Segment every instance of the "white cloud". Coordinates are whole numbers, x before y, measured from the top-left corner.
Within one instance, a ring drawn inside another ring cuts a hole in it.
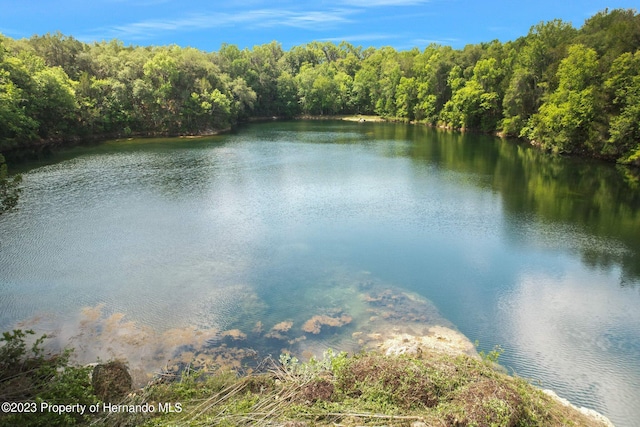
[[[10,36],[16,38],[23,37],[27,37],[29,36],[25,36],[23,32],[9,28],[4,27],[0,27],[0,35]]]
[[[323,11],[304,11],[278,10],[264,9],[262,10],[251,11],[241,14],[231,16],[232,21],[251,23],[261,27],[271,27],[284,26],[293,27],[311,30],[317,30],[337,27],[352,22],[347,16],[355,12],[342,9],[338,9]]]
[[[393,39],[398,37],[397,35],[383,34],[378,34],[370,33],[372,34],[367,34],[349,35],[337,37],[324,38],[321,40],[332,42],[340,42],[345,41],[350,42],[367,41],[382,40]]]
[[[341,9],[322,11],[300,11],[269,9],[260,9],[234,13],[219,13],[193,14],[171,19],[165,19],[149,20],[108,27],[98,30],[99,36],[93,35],[86,35],[80,38],[86,40],[100,38],[125,38],[137,40],[149,39],[162,32],[188,31],[215,28],[221,28],[241,25],[247,27],[272,27],[283,26],[314,30],[333,28],[349,23],[348,15],[355,12]]]
[[[108,0],[108,2],[119,3],[127,3],[127,5],[132,6],[140,6],[144,7],[148,6],[152,6],[169,3],[172,0],[138,0],[134,1],[128,0]]]
[[[394,6],[410,6],[422,4],[430,2],[428,0],[345,0],[344,3],[348,5],[366,8],[371,7]]]

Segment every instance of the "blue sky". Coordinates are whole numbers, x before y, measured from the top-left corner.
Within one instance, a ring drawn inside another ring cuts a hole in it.
[[[543,0],[520,2],[501,0],[470,1],[460,0],[347,0],[283,1],[247,0],[243,2],[204,0],[0,0],[0,33],[15,38],[58,31],[86,42],[119,39],[126,44],[191,46],[207,51],[216,51],[223,42],[237,45],[241,48],[277,41],[286,49],[313,41],[347,41],[357,46],[392,46],[397,49],[423,48],[433,42],[460,48],[467,44],[495,40],[508,41],[527,34],[531,25],[558,18],[580,27],[585,19],[606,8],[638,8],[638,0],[587,0],[583,1]]]

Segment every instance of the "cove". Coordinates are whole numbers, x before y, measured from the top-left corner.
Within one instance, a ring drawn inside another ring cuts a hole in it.
[[[548,156],[530,147],[486,136],[454,133],[401,124],[299,121],[245,125],[233,134],[199,139],[146,139],[119,141],[62,152],[48,163],[25,166],[22,197],[18,209],[0,217],[0,326],[5,330],[21,326],[54,333],[60,345],[71,345],[80,358],[124,356],[141,370],[199,359],[204,364],[234,364],[241,369],[247,361],[288,350],[304,355],[319,354],[326,348],[354,351],[364,345],[375,346],[377,335],[392,330],[421,333],[439,325],[458,330],[486,351],[499,343],[505,350],[499,361],[515,374],[537,381],[578,405],[597,409],[621,427],[640,419],[640,373],[640,192],[637,181],[627,171],[597,162]]]

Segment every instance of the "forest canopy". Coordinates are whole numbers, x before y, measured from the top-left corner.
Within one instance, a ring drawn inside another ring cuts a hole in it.
[[[284,51],[277,41],[243,50],[232,44],[223,44],[216,53],[175,46],[126,46],[118,40],[88,43],[57,33],[16,40],[0,35],[0,151],[5,154],[46,144],[102,136],[201,134],[223,129],[253,117],[293,117],[299,115],[376,114],[386,118],[451,128],[493,132],[527,139],[552,152],[581,154],[640,166],[640,15],[634,10],[605,10],[588,19],[579,30],[561,19],[534,25],[527,35],[506,43],[496,41],[466,46],[460,50],[433,44],[421,50],[398,51],[390,47],[364,49],[347,43],[314,42]]]

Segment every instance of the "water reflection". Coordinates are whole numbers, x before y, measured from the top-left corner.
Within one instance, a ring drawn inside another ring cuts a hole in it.
[[[461,173],[465,184],[471,184],[481,188],[487,188],[500,194],[503,208],[509,217],[524,218],[547,225],[558,224],[588,235],[622,243],[628,250],[611,253],[608,247],[594,247],[591,240],[576,243],[572,249],[579,252],[585,264],[600,268],[623,266],[620,283],[628,287],[640,280],[640,191],[636,171],[588,160],[550,156],[516,142],[505,143],[492,137],[443,131],[415,126],[373,124],[367,126],[366,135],[377,141],[392,141],[378,149],[385,155],[407,157],[423,164]]]
[[[307,132],[299,141],[317,141],[312,132],[323,132],[322,141],[349,143],[362,143],[362,136],[379,144],[370,147],[383,155],[393,157],[407,157],[419,163],[461,173],[465,182],[500,193],[505,212],[512,217],[528,216],[536,221],[579,227],[582,233],[623,242],[629,249],[624,256],[611,256],[602,250],[594,251],[589,242],[584,242],[575,248],[587,264],[603,267],[610,267],[617,263],[622,265],[626,285],[631,280],[640,280],[640,189],[636,171],[584,159],[551,156],[514,141],[507,143],[488,136],[442,131],[419,126],[373,123],[356,125],[357,133],[353,133],[354,125],[342,123],[295,122],[288,128]],[[260,134],[270,135],[269,129],[278,129],[279,123],[269,123],[259,129]],[[342,137],[331,137],[336,134]]]
[[[500,315],[506,316],[505,326],[510,337],[512,357],[521,359],[520,366],[536,367],[520,370],[519,375],[540,380],[543,387],[557,390],[572,389],[573,400],[581,405],[594,406],[601,412],[616,414],[616,420],[622,425],[632,425],[637,418],[636,408],[629,407],[628,403],[637,394],[640,381],[640,361],[636,358],[640,351],[640,337],[638,333],[640,322],[640,313],[637,309],[637,301],[629,299],[626,291],[614,292],[602,288],[601,283],[609,280],[610,273],[587,274],[579,269],[573,269],[560,277],[553,277],[543,274],[523,274],[514,290],[500,300]]]
[[[28,317],[44,331],[56,330],[61,343],[68,338],[91,359],[93,348],[105,358],[130,354],[150,365],[140,371],[149,372],[192,359],[212,368],[226,362],[249,366],[253,357],[289,351],[317,356],[327,347],[348,350],[379,346],[386,334],[435,335],[437,325],[453,327],[440,312],[487,351],[496,343],[508,349],[501,360],[524,376],[539,378],[563,396],[603,411],[624,425],[640,393],[637,377],[623,375],[638,368],[638,318],[640,263],[640,197],[631,177],[608,165],[547,156],[519,144],[506,144],[492,137],[444,132],[417,126],[331,122],[297,122],[251,125],[234,135],[211,139],[126,141],[92,147],[79,156],[25,172],[23,196],[18,209],[0,218],[0,323],[6,330]]]

